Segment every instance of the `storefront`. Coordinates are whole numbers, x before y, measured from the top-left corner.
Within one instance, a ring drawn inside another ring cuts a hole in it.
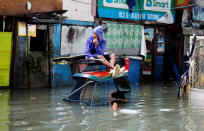
[[[21,19],[17,19],[17,31],[15,41],[15,45],[13,51],[15,57],[13,57],[14,62],[12,66],[13,66],[13,70],[12,85],[13,88],[30,88],[49,87],[50,85],[50,61],[49,57],[50,47],[51,43],[48,42],[49,38],[53,38],[52,37],[49,33],[49,29],[50,30],[52,26],[47,23],[41,23],[40,21],[37,23],[32,22],[28,20],[26,20],[28,21],[22,20],[26,18],[19,18]],[[14,77],[16,76],[21,76],[19,77]],[[35,82],[38,81],[37,83]]]
[[[16,24],[18,25],[16,37],[15,41],[16,43],[14,49],[14,56],[13,70],[14,68],[13,74],[12,85],[13,87],[32,88],[51,87],[52,79],[52,68],[53,70],[52,62],[52,58],[56,56],[53,56],[60,53],[54,47],[55,43],[60,44],[60,37],[59,33],[62,33],[58,29],[58,25],[60,25],[65,18],[61,16],[67,10],[61,10],[59,11],[54,11],[52,12],[35,14],[18,17]],[[14,77],[19,76],[21,77]]]
[[[117,55],[130,56],[141,56],[145,54],[146,58],[141,64],[141,60],[138,65],[132,65],[132,68],[137,69],[137,77],[141,75],[147,77],[153,78],[161,80],[163,76],[163,65],[166,40],[165,36],[166,32],[166,25],[174,23],[175,19],[174,1],[168,0],[163,1],[159,0],[155,1],[149,0],[135,0],[134,5],[128,5],[126,1],[102,0],[98,0],[98,15],[99,19],[103,24],[107,24],[108,28],[108,32],[104,36],[108,43],[107,48],[112,51]],[[144,54],[144,52],[144,45],[146,50]]]
[[[16,88],[22,88],[49,87],[51,82],[50,81],[50,48],[52,44],[54,25],[56,23],[60,23],[59,21],[64,18],[62,15],[66,10],[62,10],[62,0],[38,0],[40,1],[30,0],[31,1],[20,0],[17,2],[6,0],[0,2],[0,62],[0,86],[8,86]]]
[[[162,80],[163,76],[163,67],[164,61],[165,43],[166,42],[165,35],[165,27],[151,27],[146,26],[144,31],[146,44],[147,48],[147,52],[146,61],[145,59],[142,65],[142,75],[147,76],[151,76],[158,80]]]

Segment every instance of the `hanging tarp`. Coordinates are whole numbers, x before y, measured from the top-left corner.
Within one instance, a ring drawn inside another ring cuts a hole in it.
[[[137,20],[152,21],[170,24],[170,23],[174,23],[175,19],[175,12],[174,8],[175,6],[175,1],[173,0],[135,0],[135,5],[132,9],[132,13],[129,13],[129,8],[127,4],[127,0],[98,0],[98,13],[99,17],[107,18],[124,19],[133,20]]]
[[[10,69],[11,55],[11,47],[12,37],[12,33],[10,32],[0,32],[0,86],[9,86],[10,73]]]
[[[108,32],[104,34],[104,38],[107,42],[107,51],[111,51],[115,53],[117,55],[140,55],[142,40],[142,35],[144,35],[144,33],[142,33],[143,29],[143,26],[141,25],[135,25],[126,23],[108,22],[107,21],[108,31]]]

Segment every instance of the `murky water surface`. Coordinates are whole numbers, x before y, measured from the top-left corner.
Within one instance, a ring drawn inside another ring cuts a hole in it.
[[[182,100],[178,100],[176,95],[177,91],[175,82],[155,84],[147,84],[133,85],[129,100],[127,103],[119,104],[115,114],[110,104],[105,106],[90,107],[83,104],[76,103],[68,104],[63,102],[62,100],[69,92],[72,88],[39,89],[31,90],[0,90],[0,131],[5,131],[9,130],[14,131],[54,131],[127,131],[204,131],[204,102],[197,102],[190,100],[187,96]],[[195,104],[200,103],[202,104]]]

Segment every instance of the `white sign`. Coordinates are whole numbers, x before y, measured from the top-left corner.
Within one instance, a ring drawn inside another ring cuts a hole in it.
[[[171,7],[171,0],[144,0],[144,9],[147,10],[158,11],[162,12],[166,12],[170,11]]]
[[[124,9],[128,9],[128,5],[126,4],[126,0],[103,0],[103,5],[106,7],[117,8]]]
[[[27,31],[26,28],[26,23],[24,22],[18,22],[18,35],[21,36],[29,36],[36,37],[36,25],[31,24],[27,24]],[[26,35],[27,34],[29,35]]]
[[[197,0],[197,4],[198,2],[200,7],[201,5],[203,8],[204,4],[204,1],[202,0]]]
[[[157,20],[157,22],[165,23],[172,24],[174,22],[173,17],[171,12],[169,12],[171,11],[167,12],[164,16]]]

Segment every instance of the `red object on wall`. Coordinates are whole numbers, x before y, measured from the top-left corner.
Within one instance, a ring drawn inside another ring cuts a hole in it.
[[[126,70],[129,70],[129,58],[125,58],[126,64],[125,66],[124,66]]]

